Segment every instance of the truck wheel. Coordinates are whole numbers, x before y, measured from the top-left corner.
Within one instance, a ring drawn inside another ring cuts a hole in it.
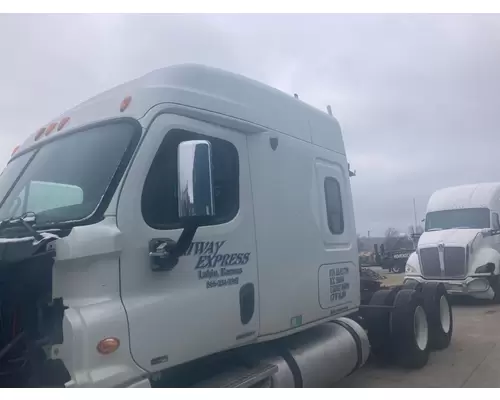
[[[429,340],[430,348],[434,350],[440,350],[449,347],[453,332],[453,316],[449,296],[443,284],[442,283],[428,282],[423,285],[422,291],[425,310],[428,316],[429,328]]]
[[[392,272],[395,273],[401,273],[405,271],[405,265],[399,262],[396,262],[392,267]]]
[[[494,296],[492,300],[493,303],[496,304],[500,304],[500,283],[499,276],[494,276],[490,282],[490,284],[494,292]]]
[[[403,288],[406,289],[412,289],[418,292],[422,292],[423,284],[414,280],[410,280],[403,284]]]
[[[379,360],[385,363],[391,361],[392,353],[392,349],[390,323],[390,310],[385,308],[372,308],[374,309],[369,309],[365,316],[366,326],[368,330],[368,336],[372,354]],[[383,289],[375,292],[370,301],[370,306],[392,306],[397,293],[401,290],[401,285],[390,289]]]
[[[429,355],[429,339],[428,318],[424,308],[424,303],[421,294],[411,289],[402,289],[396,296],[393,311],[391,315],[392,334],[395,358],[399,365],[406,368],[418,369],[423,367],[427,364]]]

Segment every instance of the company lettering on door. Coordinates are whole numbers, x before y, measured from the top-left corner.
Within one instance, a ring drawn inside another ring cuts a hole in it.
[[[206,279],[206,289],[212,288],[235,285],[239,284],[239,275],[243,272],[243,268],[239,267],[246,265],[249,261],[251,253],[224,253],[222,248],[227,241],[212,241],[208,242],[193,242],[184,255],[189,256],[193,255],[198,257],[195,268],[199,280]]]
[[[336,267],[329,270],[330,288],[330,301],[336,301],[341,300],[345,298],[350,287],[350,283],[345,282],[345,278],[349,273],[349,268],[345,267]]]

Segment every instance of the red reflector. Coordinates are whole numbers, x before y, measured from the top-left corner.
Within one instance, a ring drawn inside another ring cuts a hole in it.
[[[45,136],[47,136],[52,133],[55,128],[57,125],[58,124],[54,122],[49,125],[48,126],[45,131]]]
[[[43,127],[39,129],[36,134],[34,139],[35,141],[39,140],[42,135],[43,135],[45,131],[45,127]]]
[[[106,338],[100,341],[97,346],[97,351],[101,354],[105,355],[113,353],[115,351],[119,348],[120,344],[120,343],[119,339],[115,338],[111,337],[113,338]]]
[[[64,128],[64,126],[68,123],[70,119],[69,117],[66,117],[62,119],[59,123],[58,128],[57,126],[57,131],[59,131]]]
[[[15,154],[19,149],[20,146],[18,146],[20,145],[16,146],[13,150],[11,154],[11,156],[15,155]]]
[[[126,96],[122,101],[120,107],[120,112],[122,112],[126,110],[130,103],[132,99],[132,97],[130,96]]]

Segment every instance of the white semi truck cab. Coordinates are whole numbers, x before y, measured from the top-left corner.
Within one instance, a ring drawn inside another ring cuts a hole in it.
[[[436,191],[431,197],[428,203],[425,224],[425,231],[419,239],[417,251],[407,260],[405,282],[416,281],[421,282],[428,281],[443,282],[450,294],[470,296],[481,299],[500,300],[499,276],[500,272],[500,183],[480,183],[447,188]]]
[[[369,340],[360,315],[360,280],[354,216],[346,154],[339,124],[334,118],[272,88],[229,72],[197,65],[181,65],[158,70],[92,98],[43,126],[18,147],[0,177],[0,295],[2,323],[0,337],[0,385],[85,387],[218,386],[318,387],[328,385],[362,366],[370,353]],[[401,329],[397,337],[419,337],[419,341],[406,340],[398,345],[408,365],[423,366],[432,343],[432,308],[422,302],[418,291],[401,288],[374,296],[385,304],[371,303],[372,325],[378,325],[377,337],[390,338],[389,326],[372,319],[378,309],[384,319],[394,307],[393,329]]]

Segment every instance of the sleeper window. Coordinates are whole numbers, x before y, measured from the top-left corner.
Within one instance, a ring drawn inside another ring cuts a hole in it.
[[[331,177],[326,177],[324,183],[327,216],[328,226],[332,234],[339,235],[344,232],[344,222],[342,204],[341,194],[339,182],[335,179]]]
[[[182,130],[174,130],[167,133],[154,159],[146,179],[142,195],[141,206],[144,219],[147,224],[156,229],[177,229],[182,227],[178,215],[177,190],[177,154],[178,146],[182,141],[195,140],[207,140],[212,144],[213,182],[214,186],[215,216],[209,224],[221,224],[232,220],[236,215],[239,209],[239,162],[237,150],[233,144],[227,141],[220,139]]]

